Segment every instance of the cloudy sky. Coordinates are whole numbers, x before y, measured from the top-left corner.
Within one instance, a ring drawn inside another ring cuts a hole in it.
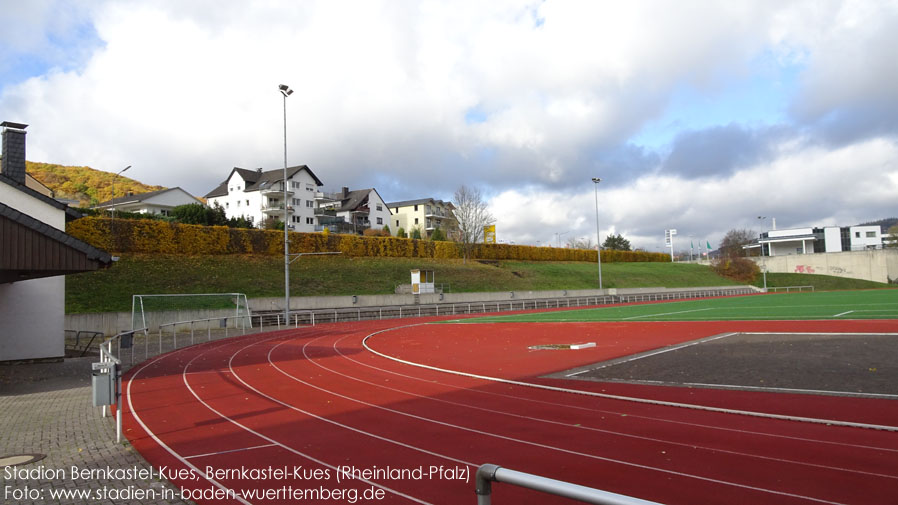
[[[774,217],[778,227],[848,225],[898,215],[898,1],[709,1],[325,0],[321,1],[163,0],[0,0],[0,120],[28,123],[28,159],[115,171],[132,164],[128,175],[145,183],[182,188],[201,196],[214,188],[234,167],[274,169],[283,166],[283,100],[276,87],[283,82],[297,91],[287,100],[288,164],[307,164],[325,182],[325,189],[375,187],[387,201],[427,197],[449,199],[461,184],[479,188],[489,200],[500,239],[521,244],[548,244],[574,237],[595,237],[595,187],[590,178],[597,177],[601,234],[621,233],[637,246],[662,251],[664,229],[678,229],[677,245],[687,249],[691,238],[715,244],[730,228],[768,229]]]

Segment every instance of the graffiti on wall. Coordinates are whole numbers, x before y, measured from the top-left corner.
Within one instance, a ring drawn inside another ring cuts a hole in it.
[[[797,273],[808,273],[810,274],[815,273],[815,269],[812,266],[808,265],[796,265],[794,272]]]

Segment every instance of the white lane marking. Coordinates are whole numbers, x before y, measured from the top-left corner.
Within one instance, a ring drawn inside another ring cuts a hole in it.
[[[269,363],[277,370],[286,376],[298,382],[331,395],[364,405],[368,407],[393,413],[410,418],[477,434],[540,448],[607,462],[688,478],[777,495],[786,496],[822,503],[826,503],[834,505],[845,505],[840,502],[834,502],[822,499],[747,485],[660,468],[650,466],[557,447],[466,427],[399,411],[340,394],[306,382],[280,369],[271,359],[271,353],[277,346],[268,352]],[[303,355],[310,360],[305,348],[312,342],[307,342],[303,347]]]
[[[626,415],[630,417],[665,423],[702,428],[721,431],[731,432],[805,442],[816,443],[887,452],[898,452],[898,449],[816,439],[730,428],[714,425],[710,425],[641,415],[601,409],[596,409],[563,403],[553,402],[494,392],[468,388],[434,380],[421,378],[374,366],[354,359],[344,354],[337,349],[338,353],[344,358],[369,368],[393,375],[423,382],[437,384],[456,389],[480,394],[525,401],[528,402],[596,413],[615,415]],[[340,342],[351,335],[346,335],[336,342]]]
[[[783,415],[761,412],[722,408],[700,405],[623,396],[530,383],[446,369],[409,361],[382,353],[371,348],[367,342],[371,337],[397,328],[379,330],[363,338],[362,344],[367,350],[384,358],[409,365],[446,373],[506,384],[511,384],[551,391],[563,392],[583,395],[645,404],[675,407],[729,414],[733,414],[764,418],[819,424],[875,429],[887,431],[898,432],[898,426],[879,425],[846,421]]]
[[[715,308],[702,308],[700,309],[688,310],[672,312],[651,314],[622,318],[622,320],[629,320],[643,318],[647,318],[661,316],[689,313],[691,313],[712,310]]]
[[[173,354],[181,352],[189,348],[184,348],[171,353],[162,355],[154,359],[143,366],[134,373],[129,380],[127,388],[128,400],[128,406],[131,414],[146,433],[161,447],[183,464],[193,470],[209,482],[226,493],[226,496],[234,496],[241,503],[245,505],[253,505],[239,496],[238,496],[235,491],[216,480],[210,477],[202,470],[198,467],[194,465],[166,444],[145,424],[140,416],[133,407],[132,401],[131,386],[134,381],[140,372],[164,358],[169,357]]]
[[[607,434],[611,435],[703,450],[779,462],[865,475],[893,479],[898,479],[897,475],[890,475],[832,466],[748,453],[687,443],[678,442],[657,438],[626,433],[599,428],[572,424],[492,409],[437,398],[379,384],[346,374],[325,366],[310,357],[308,361],[317,366],[334,374],[368,385],[418,398],[460,407],[472,409],[532,421]],[[332,346],[337,353],[344,356],[337,348],[338,339]]]
[[[276,444],[265,444],[256,446],[234,449],[221,451],[210,453],[200,454],[189,456],[185,456],[185,459],[189,459],[200,458],[219,455],[252,450],[261,448],[276,447]]]
[[[834,318],[849,314],[855,312],[854,310],[850,310],[850,311],[843,312],[832,316]]]

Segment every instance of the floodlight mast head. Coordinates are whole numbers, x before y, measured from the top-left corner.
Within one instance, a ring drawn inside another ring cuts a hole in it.
[[[293,93],[293,90],[289,88],[289,86],[283,84],[279,84],[279,89],[284,96],[285,98]]]
[[[594,183],[598,183],[601,182],[601,178],[594,178],[596,177],[592,178],[592,180]]]

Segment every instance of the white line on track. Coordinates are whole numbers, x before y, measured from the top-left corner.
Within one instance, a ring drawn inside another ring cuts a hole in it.
[[[848,311],[833,315],[832,317],[834,318],[849,314],[855,312],[854,310],[849,310],[851,311]]]
[[[468,388],[434,380],[409,375],[371,365],[357,360],[341,352],[335,347],[336,352],[343,358],[363,366],[389,374],[422,382],[435,384],[484,395],[495,396],[533,403],[589,412],[594,413],[614,415],[625,415],[633,418],[642,419],[658,422],[716,430],[798,441],[831,445],[886,452],[898,452],[898,449],[817,439],[731,428],[721,426],[682,421],[615,411],[585,407],[563,403],[545,401],[519,396]],[[340,342],[351,335],[347,335],[337,340],[335,344]]]
[[[703,311],[714,310],[714,308],[703,308],[699,309],[680,311],[663,313],[649,314],[637,316],[627,317],[621,320],[629,320],[654,317],[672,315],[688,313],[701,312]]]
[[[569,377],[590,371],[597,370],[654,356],[709,342],[739,334],[735,332],[731,332],[716,336],[702,339],[674,346],[663,348],[656,351],[640,354],[624,360],[619,360],[572,374],[566,375]]]
[[[338,471],[337,467],[304,453],[250,428],[223,414],[201,399],[188,383],[186,374],[183,374],[184,383],[193,396],[208,409],[220,417],[245,430],[290,452],[323,466]],[[245,349],[266,341],[284,337],[284,335],[279,335],[243,347],[232,353],[228,362],[228,367],[235,378],[248,387],[252,388],[256,393],[283,404],[249,385],[233,370],[233,358]],[[359,477],[352,476],[358,480],[365,483],[385,490],[414,502],[426,505],[434,505],[370,480]],[[339,425],[338,423],[307,412],[295,409],[309,416]],[[194,360],[190,360],[184,367],[185,372]],[[352,430],[366,433],[350,427]]]
[[[466,427],[399,411],[343,395],[308,383],[278,368],[271,358],[271,353],[278,346],[274,346],[269,352],[269,363],[284,375],[296,381],[337,397],[342,398],[373,408],[393,413],[414,419],[469,432],[521,444],[607,462],[627,466],[708,482],[777,495],[797,498],[815,502],[836,505],[844,505],[839,502],[835,502],[786,492],[773,490],[675,471],[601,456],[557,447]],[[310,360],[306,352],[307,342],[303,347],[303,355]]]
[[[262,448],[275,447],[275,444],[265,444],[263,445],[253,446],[249,447],[227,450],[209,453],[195,455],[189,456],[185,456],[185,459],[191,459],[200,458],[219,455],[239,452],[257,449]]]
[[[127,391],[128,399],[128,406],[131,414],[144,431],[161,447],[184,465],[190,468],[209,482],[226,493],[232,493],[235,492],[218,481],[210,477],[202,470],[163,442],[144,422],[133,406],[132,401],[131,386],[134,382],[141,371],[163,359],[177,353],[182,352],[185,348],[158,357],[149,362],[136,371],[128,381]],[[251,505],[251,503],[235,495],[236,500],[245,505]]]
[[[772,391],[777,391],[803,393],[828,394],[835,395],[840,395],[848,397],[860,397],[881,398],[898,399],[898,395],[879,393],[870,393],[839,391],[817,390],[793,388],[764,387],[739,385],[713,384],[685,382],[684,385],[733,389]],[[633,381],[636,382],[644,382],[642,381]]]
[[[898,426],[876,425],[872,424],[784,415],[761,412],[721,408],[702,405],[681,403],[593,392],[518,381],[476,374],[441,368],[414,362],[391,356],[375,350],[369,346],[367,342],[371,337],[388,331],[418,325],[409,325],[377,331],[363,338],[362,344],[367,350],[384,358],[409,365],[446,373],[500,383],[511,384],[552,391],[563,392],[645,404],[675,407],[729,414],[745,415],[747,416],[809,423],[873,429],[898,432]]]
[[[617,436],[702,450],[733,455],[812,467],[891,479],[898,479],[897,475],[890,475],[806,462],[760,455],[724,449],[703,446],[692,443],[686,443],[598,428],[562,422],[476,406],[470,404],[455,402],[416,393],[375,383],[334,370],[319,363],[311,357],[307,360],[317,366],[334,374],[368,385],[418,398],[460,407],[532,421],[601,433]],[[333,345],[333,349],[344,358],[345,356],[337,349],[337,340]]]

